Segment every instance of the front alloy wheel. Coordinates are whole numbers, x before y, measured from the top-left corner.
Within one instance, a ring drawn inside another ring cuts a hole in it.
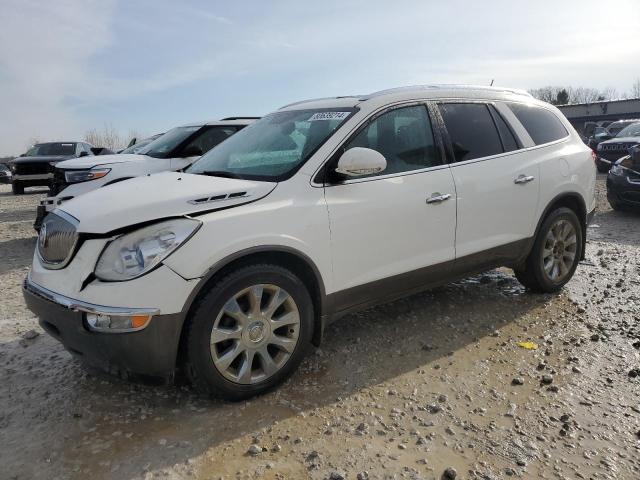
[[[314,323],[314,307],[307,286],[292,272],[278,265],[262,264],[240,267],[215,281],[209,290],[204,293],[196,303],[186,323],[186,372],[194,386],[205,393],[230,400],[239,400],[263,393],[283,382],[292,374],[310,349]]]
[[[290,358],[297,343],[300,326],[300,317],[297,305],[289,293],[284,289],[272,284],[253,285],[238,292],[229,299],[218,314],[214,323],[211,335],[211,355],[215,367],[224,377],[233,382],[244,384],[255,384],[265,380],[272,376],[282,368]]]

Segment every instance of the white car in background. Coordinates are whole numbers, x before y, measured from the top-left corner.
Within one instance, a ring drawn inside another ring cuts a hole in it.
[[[236,400],[267,391],[289,378],[329,323],[345,314],[499,266],[510,266],[521,283],[533,291],[556,292],[570,280],[584,255],[587,225],[595,209],[596,170],[591,151],[559,110],[520,91],[483,87],[425,86],[388,90],[367,95],[320,99],[289,105],[265,117],[217,147],[182,172],[168,172],[137,178],[68,202],[47,216],[40,233],[32,266],[23,288],[27,306],[39,317],[41,326],[82,360],[114,373],[172,377],[179,366],[203,392]]]
[[[186,167],[215,146],[257,119],[257,117],[229,117],[222,120],[184,125],[170,130],[149,143],[136,149],[134,144],[130,149],[136,153],[125,153],[109,155],[83,157],[60,162],[56,166],[50,188],[50,196],[41,201],[38,207],[34,228],[38,231],[45,215],[59,206],[64,202],[95,189],[139,176],[165,171],[176,171]]]

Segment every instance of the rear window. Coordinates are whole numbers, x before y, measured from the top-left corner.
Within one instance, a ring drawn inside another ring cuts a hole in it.
[[[557,116],[550,111],[540,107],[522,104],[510,103],[509,107],[527,131],[536,145],[552,142],[566,137],[569,133]]]

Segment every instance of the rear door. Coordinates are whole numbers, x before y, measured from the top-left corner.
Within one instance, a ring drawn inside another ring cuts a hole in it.
[[[328,170],[332,172],[341,153],[353,147],[371,148],[383,154],[387,161],[387,170],[374,175],[328,181],[324,189],[329,215],[335,289],[342,292],[336,296],[334,308],[338,311],[351,306],[368,302],[374,297],[380,299],[422,284],[429,275],[438,275],[434,266],[445,268],[454,258],[455,221],[455,188],[449,167],[445,164],[441,138],[435,136],[427,107],[423,104],[391,108],[375,116],[348,141],[328,165]]]
[[[535,155],[526,155],[519,140],[498,110],[489,102],[443,102],[438,105],[443,120],[452,156],[451,170],[454,178],[457,195],[456,257],[460,258],[502,246],[517,246],[516,242],[529,238],[532,234],[539,195],[539,167]],[[491,263],[491,259],[487,258],[487,263]]]

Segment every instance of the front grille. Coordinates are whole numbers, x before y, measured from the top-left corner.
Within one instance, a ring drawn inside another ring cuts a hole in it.
[[[62,268],[67,265],[73,255],[78,239],[78,235],[76,229],[77,222],[71,217],[63,213],[65,218],[61,215],[51,213],[43,221],[39,234],[37,246],[37,250],[40,258],[46,268],[53,269],[57,269]]]
[[[621,150],[605,150],[603,149],[598,151],[598,156],[607,160],[611,161],[615,161],[629,154],[626,150],[619,149]]]
[[[15,163],[15,174],[22,175],[47,174],[51,172],[51,167],[49,162],[35,162],[31,163]]]

